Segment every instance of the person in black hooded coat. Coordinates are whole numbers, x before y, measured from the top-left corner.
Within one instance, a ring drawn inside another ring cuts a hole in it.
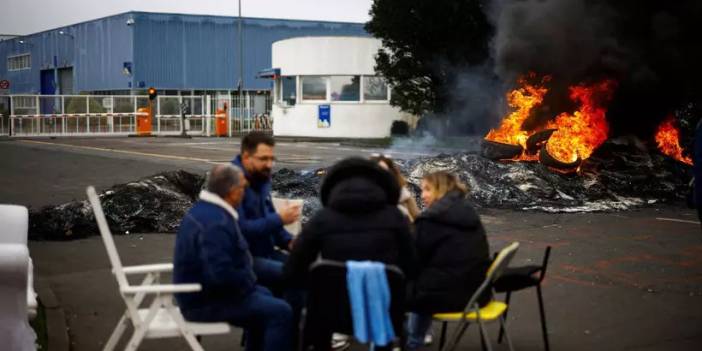
[[[408,293],[407,305],[411,313],[408,325],[407,349],[412,350],[422,346],[425,335],[431,325],[433,313],[462,311],[475,291],[484,280],[490,263],[489,248],[485,232],[479,216],[466,198],[467,189],[454,175],[444,172],[435,172],[424,177],[422,181],[422,200],[428,208],[415,219],[416,241],[419,269],[416,281]],[[479,304],[483,305],[488,302],[490,295],[480,297]]]
[[[410,225],[408,220],[397,207],[400,190],[399,185],[390,172],[383,169],[375,162],[360,158],[349,158],[339,162],[329,170],[323,182],[320,192],[323,208],[315,214],[303,228],[298,237],[294,240],[292,250],[284,267],[284,280],[289,286],[305,287],[308,269],[319,256],[325,259],[340,261],[360,261],[369,260],[397,266],[404,272],[406,280],[413,276],[415,268],[414,244],[410,232]],[[331,335],[312,335],[311,339],[328,340]]]
[[[289,285],[303,286],[309,268],[319,255],[325,259],[342,261],[353,260],[357,261],[370,260],[398,266],[408,276],[413,275],[415,263],[414,244],[410,234],[409,222],[397,207],[400,190],[399,186],[391,174],[372,161],[360,158],[350,158],[341,161],[331,168],[324,179],[320,192],[323,208],[312,217],[295,240],[288,260],[284,268],[284,276]]]

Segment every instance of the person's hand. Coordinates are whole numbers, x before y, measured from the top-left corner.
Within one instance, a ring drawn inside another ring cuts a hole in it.
[[[300,219],[301,211],[301,207],[298,205],[294,205],[286,204],[278,211],[278,215],[279,215],[284,225],[287,225],[295,222]]]

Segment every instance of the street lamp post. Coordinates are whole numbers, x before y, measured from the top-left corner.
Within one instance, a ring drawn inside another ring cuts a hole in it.
[[[244,57],[243,48],[243,40],[242,23],[241,0],[238,0],[238,12],[239,16],[238,21],[239,45],[239,57],[240,55],[239,64],[239,77],[238,84],[239,110],[240,126],[243,130],[244,120],[243,95],[243,61]]]

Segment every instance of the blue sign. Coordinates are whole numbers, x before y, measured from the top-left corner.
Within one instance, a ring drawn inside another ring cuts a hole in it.
[[[319,105],[318,108],[318,122],[317,124],[318,128],[329,128],[331,125],[331,112],[330,105]]]

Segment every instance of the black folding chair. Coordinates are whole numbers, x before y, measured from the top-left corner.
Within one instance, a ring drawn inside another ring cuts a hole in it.
[[[496,280],[493,286],[496,292],[501,293],[506,293],[505,303],[509,306],[512,292],[532,287],[536,287],[539,306],[541,325],[545,351],[549,351],[550,349],[541,285],[545,276],[551,249],[551,245],[546,247],[541,266],[531,265],[516,267],[510,267],[506,268],[501,277]],[[502,341],[504,331],[501,327],[499,334],[498,343]],[[508,312],[509,311],[505,311],[505,318]]]
[[[330,349],[332,334],[337,333],[353,335],[353,324],[346,280],[347,270],[344,262],[325,260],[320,260],[311,266],[307,282],[307,305],[302,334],[302,350],[326,351]],[[390,315],[395,333],[402,343],[404,332],[403,324],[404,314],[405,283],[402,271],[396,266],[388,265],[385,270],[391,295]],[[392,344],[385,347],[376,347],[375,350],[392,350]]]
[[[484,323],[492,321],[498,321],[502,328],[506,328],[506,322],[505,313],[508,307],[505,303],[495,300],[490,301],[487,305],[480,307],[479,300],[485,291],[493,290],[492,285],[502,274],[516,253],[519,247],[519,242],[513,242],[498,253],[487,271],[485,279],[472,295],[463,311],[433,314],[433,319],[442,322],[442,329],[439,347],[440,351],[451,351],[455,350],[468,327],[472,323],[477,323],[479,328],[481,340],[482,349],[488,351],[492,350]],[[447,324],[452,322],[458,324],[453,334],[447,341],[446,336]],[[513,351],[513,349],[510,337],[507,335],[509,350]]]

